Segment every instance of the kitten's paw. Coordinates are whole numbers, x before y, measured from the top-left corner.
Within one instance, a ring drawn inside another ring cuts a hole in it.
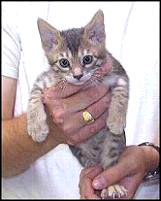
[[[101,198],[104,199],[118,199],[125,198],[127,196],[127,192],[128,192],[126,188],[124,186],[118,185],[111,185],[113,186],[109,186],[107,189],[103,189],[101,193]]]
[[[38,143],[42,142],[47,138],[49,130],[48,125],[47,126],[46,122],[42,122],[44,123],[39,124],[41,123],[30,124],[32,123],[28,124],[28,133],[32,138],[35,142],[40,142]]]

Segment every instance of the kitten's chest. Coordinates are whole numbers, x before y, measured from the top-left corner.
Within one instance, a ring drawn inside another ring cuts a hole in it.
[[[85,142],[82,143],[75,146],[70,146],[70,148],[73,154],[77,157],[80,162],[84,167],[88,167],[93,166],[99,163],[100,163],[100,158],[103,148],[103,144],[104,140],[106,137],[106,129],[102,129],[100,132],[93,136]]]

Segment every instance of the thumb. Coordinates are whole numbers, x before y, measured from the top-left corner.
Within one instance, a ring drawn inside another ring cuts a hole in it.
[[[131,170],[129,166],[129,168],[127,168],[127,164],[125,162],[121,162],[121,160],[119,163],[114,166],[109,168],[101,173],[96,177],[95,178],[93,181],[92,185],[94,188],[99,190],[100,189],[106,188],[106,187],[116,183],[123,179],[125,177],[129,174]]]
[[[124,186],[127,190],[128,192],[126,199],[132,199],[134,196],[136,192],[144,177],[144,173],[140,172],[140,173],[135,174],[128,177],[125,177],[120,183],[120,185]]]

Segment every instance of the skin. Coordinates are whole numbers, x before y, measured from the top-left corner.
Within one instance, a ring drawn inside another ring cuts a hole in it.
[[[100,190],[108,187],[109,186],[117,183],[123,185],[128,191],[128,196],[121,199],[130,199],[134,197],[136,191],[143,180],[144,177],[147,171],[151,170],[157,167],[159,163],[159,154],[154,148],[145,146],[137,147],[139,146],[128,146],[122,154],[117,164],[114,166],[104,171],[103,170],[101,166],[97,166],[84,169],[81,173],[80,178],[80,194],[82,199],[89,199],[93,198],[96,199],[100,199],[100,198],[96,190]]]
[[[48,112],[48,122],[50,130],[48,137],[43,143],[35,143],[27,133],[27,118],[25,113],[15,118],[13,115],[16,93],[17,81],[18,80],[6,77],[2,77],[2,99],[3,107],[2,120],[3,131],[2,144],[2,173],[3,177],[11,177],[19,174],[25,171],[32,163],[52,149],[54,149],[58,145],[62,143],[75,144],[79,143],[83,141],[96,133],[105,126],[105,121],[107,114],[106,112],[109,104],[110,98],[108,93],[108,89],[103,85],[95,87],[91,87],[82,92],[81,86],[76,86],[68,84],[66,89],[62,92],[60,86],[50,88],[44,91],[43,98],[44,103]],[[82,110],[88,110],[92,114],[96,121],[92,124],[86,125],[82,118]],[[108,65],[105,64],[103,67],[105,75],[109,70]],[[84,100],[84,104],[79,104],[80,100]]]
[[[70,94],[65,94],[66,99],[62,98],[64,95],[59,96],[55,95],[55,89],[51,88],[44,92],[44,102],[47,106],[48,113],[50,113],[52,118],[54,122],[61,130],[67,138],[67,144],[76,144],[83,141],[87,139],[87,132],[89,137],[101,129],[106,126],[105,122],[107,115],[105,111],[108,107],[110,98],[107,92],[107,88],[102,84],[99,86],[93,87],[84,91],[85,90],[81,90],[80,92],[69,97]],[[93,124],[87,125],[84,121],[82,115],[82,111],[86,110],[91,113],[95,121]],[[80,100],[84,100],[81,105]],[[81,88],[75,87],[76,90]],[[71,91],[66,91],[68,93]],[[73,90],[74,93],[74,87]]]

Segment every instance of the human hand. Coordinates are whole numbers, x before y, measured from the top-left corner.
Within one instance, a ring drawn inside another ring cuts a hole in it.
[[[118,184],[125,187],[127,190],[127,195],[126,197],[122,197],[120,198],[126,199],[130,199],[134,197],[135,193],[142,181],[144,177],[146,172],[157,166],[159,161],[159,155],[153,148],[149,147],[128,146],[122,154],[118,162],[115,166],[111,167],[104,171],[102,171],[102,168],[98,166],[99,167],[94,167],[85,169],[81,172],[80,181],[80,191],[81,197],[86,199],[95,198],[100,199],[100,197],[97,192],[96,190],[101,190],[115,184]]]
[[[48,111],[51,115],[55,124],[59,129],[58,133],[57,138],[61,139],[62,143],[75,144],[79,143],[93,135],[106,126],[107,109],[109,105],[110,100],[110,96],[107,87],[103,84],[99,84],[98,86],[88,87],[88,88],[84,85],[78,86],[67,83],[59,83],[58,85],[44,90],[43,98],[43,102],[44,102]],[[96,122],[86,125],[83,119],[82,114],[83,110],[86,110],[91,113]],[[101,76],[105,75],[109,70],[108,65],[104,65],[100,71]],[[57,133],[54,132],[55,138]]]

